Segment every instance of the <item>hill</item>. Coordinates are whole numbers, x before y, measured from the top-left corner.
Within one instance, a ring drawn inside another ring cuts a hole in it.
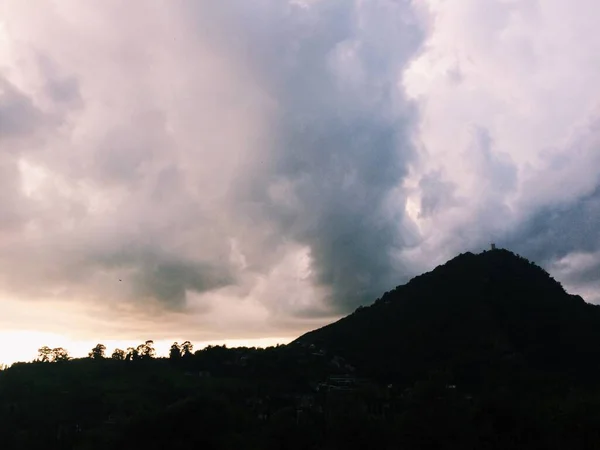
[[[541,381],[577,384],[593,382],[600,371],[600,307],[586,303],[581,297],[569,294],[543,269],[510,251],[498,249],[477,254],[465,253],[387,293],[370,306],[357,309],[354,313],[334,323],[301,336],[291,345],[314,345],[346,358],[364,373],[379,378],[411,383],[433,372],[442,372],[457,383],[465,384],[472,388],[503,384],[509,385],[535,383],[539,389]]]
[[[109,356],[104,354],[105,347],[98,343],[88,358],[70,359],[66,350],[41,347],[38,361],[16,364],[0,372],[0,442],[5,449],[223,449],[356,450],[365,448],[419,450],[600,449],[600,353],[600,314],[598,308],[567,292],[541,268],[504,249],[476,254],[466,253],[388,293],[374,303],[327,327],[308,333],[291,344],[263,349],[210,346],[194,352],[191,342],[173,344],[168,358],[155,358],[152,340]]]

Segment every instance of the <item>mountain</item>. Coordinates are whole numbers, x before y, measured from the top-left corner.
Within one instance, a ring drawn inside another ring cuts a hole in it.
[[[541,268],[506,250],[494,250],[478,254],[466,253],[386,294],[376,302],[335,323],[302,336],[292,344],[264,349],[209,346],[191,354],[174,344],[169,358],[154,358],[151,351],[130,352],[130,358],[103,358],[100,345],[93,348],[92,357],[72,360],[63,357],[16,364],[0,372],[0,437],[3,449],[232,449],[323,449],[496,450],[595,450],[600,448],[600,307],[585,303],[581,297],[570,295]],[[345,376],[344,358],[355,367],[358,376]],[[148,342],[137,348],[152,348]]]
[[[495,249],[478,254],[465,253],[385,294],[370,306],[357,309],[354,313],[334,323],[301,336],[292,345],[312,345],[344,358],[356,366],[360,373],[381,379],[410,383],[436,373],[444,373],[448,380],[475,388],[489,385],[524,386],[561,383],[570,385],[593,382],[600,373],[600,307],[586,303],[580,296],[570,294],[542,268],[507,250]]]

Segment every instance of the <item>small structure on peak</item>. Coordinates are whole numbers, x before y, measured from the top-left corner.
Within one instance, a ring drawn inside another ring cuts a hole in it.
[[[491,243],[491,248],[492,252],[494,250],[496,250],[496,245],[495,243]]]

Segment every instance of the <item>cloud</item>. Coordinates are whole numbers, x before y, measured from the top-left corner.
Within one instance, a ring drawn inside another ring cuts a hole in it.
[[[433,215],[438,211],[442,209],[446,209],[458,204],[458,200],[455,195],[456,185],[444,179],[442,174],[439,170],[426,173],[420,178],[418,187],[421,193],[419,217],[429,217]]]
[[[3,141],[33,134],[36,130],[43,122],[43,113],[36,107],[31,99],[26,94],[22,92],[8,80],[0,78],[0,91],[2,95],[0,98],[0,131]]]
[[[598,276],[600,268],[600,254],[597,252],[582,252],[574,251],[565,256],[554,260],[549,267],[552,272],[562,281],[564,286],[571,291],[583,296],[587,302],[591,302],[596,304],[600,303],[600,280]]]
[[[78,334],[105,332],[118,339],[148,334],[167,339],[174,330],[190,332],[189,339],[243,338],[293,335],[322,324],[378,297],[382,292],[466,250],[478,250],[495,241],[540,262],[580,292],[592,293],[599,237],[592,223],[596,220],[600,166],[596,54],[600,53],[593,13],[600,8],[593,0],[573,9],[560,0],[511,2],[503,1],[278,1],[185,2],[139,6],[110,0],[92,6],[73,0],[35,4],[8,0],[0,30],[0,59],[4,64],[0,92],[0,238],[0,294],[11,301],[5,312],[28,328],[42,327],[54,333],[75,317],[81,324]],[[35,305],[39,313],[30,319],[17,305]]]
[[[564,205],[551,205],[539,210],[528,220],[515,230],[509,241],[513,245],[540,262],[554,261],[563,258],[571,253],[594,253],[600,249],[600,232],[596,225],[600,219],[600,184],[594,192],[574,200]]]
[[[17,206],[11,238],[1,241],[1,292],[23,303],[83,305],[100,316],[118,318],[118,322],[97,324],[125,337],[144,323],[153,323],[157,334],[164,333],[156,321],[185,328],[198,337],[293,334],[351,309],[395,285],[398,266],[393,252],[415,237],[404,211],[403,181],[416,154],[410,138],[417,116],[400,83],[404,68],[419,49],[423,36],[409,1],[262,2],[186,2],[170,5],[147,5],[142,16],[136,6],[110,1],[91,7],[72,1],[36,5],[40,12],[32,15],[33,6],[11,1],[7,6],[0,49],[9,66],[6,90],[0,98],[0,113],[10,115],[10,137],[24,150],[11,159],[10,200]],[[35,147],[26,143],[35,134]]]
[[[418,102],[421,118],[418,128],[419,160],[407,181],[409,192],[408,205],[416,205],[410,215],[415,221],[423,238],[419,245],[403,253],[419,270],[430,268],[461,251],[483,249],[492,241],[519,252],[555,271],[559,260],[582,252],[594,255],[600,238],[590,224],[595,219],[599,170],[598,97],[593,80],[600,75],[600,68],[592,61],[600,49],[590,14],[600,11],[597,2],[587,1],[578,9],[568,8],[562,1],[480,2],[473,0],[456,3],[428,0],[425,12],[429,33],[420,55],[412,61],[404,79],[409,96]],[[572,288],[577,290],[574,276],[569,276]]]

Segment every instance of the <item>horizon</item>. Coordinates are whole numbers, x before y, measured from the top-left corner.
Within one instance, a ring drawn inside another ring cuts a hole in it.
[[[460,253],[497,246],[507,248],[543,267],[571,293],[600,304],[600,95],[597,91],[599,44],[593,39],[600,2],[584,0],[576,9],[559,0],[512,2],[493,0],[484,8],[481,1],[283,0],[146,4],[110,1],[87,4],[74,0],[55,2],[4,0],[0,30],[0,362],[30,357],[32,348],[59,342],[76,356],[100,335],[112,338],[106,342],[177,342],[182,335],[192,342],[269,342],[292,339],[336,320]]]
[[[0,367],[4,366],[9,367],[13,364],[34,362],[38,357],[38,350],[44,346],[55,348],[61,347],[68,351],[72,359],[86,358],[95,345],[102,344],[106,346],[106,355],[107,359],[117,348],[126,351],[130,347],[136,347],[149,339],[138,341],[117,341],[113,340],[87,341],[70,341],[62,336],[49,334],[45,335],[28,332],[6,333],[0,331],[0,342],[13,341],[23,342],[23,336],[31,340],[33,335],[35,340],[28,343],[25,350],[21,349],[17,352],[4,351],[0,346],[0,355],[7,355],[8,361],[0,360]],[[225,345],[229,348],[242,347],[248,347],[265,348],[280,345],[287,345],[294,338],[274,338],[247,339],[208,341],[196,343],[191,342],[194,346],[194,351],[203,349],[209,346]],[[154,348],[156,352],[156,357],[168,357],[169,349],[174,342],[183,343],[186,339],[171,341],[154,341]],[[43,344],[35,344],[39,341]],[[26,354],[27,356],[20,356]]]
[[[3,364],[7,367],[15,363],[28,362],[34,362],[38,356],[38,351],[43,345],[51,348],[64,348],[72,359],[86,358],[93,347],[98,344],[106,345],[106,356],[108,359],[114,350],[119,349],[126,351],[130,347],[135,347],[149,340],[153,340],[153,346],[156,351],[156,357],[161,358],[168,357],[169,349],[173,343],[183,343],[188,339],[161,340],[157,341],[152,339],[129,340],[71,341],[60,335],[47,334],[32,332],[6,332],[0,331],[0,355],[8,355],[9,361],[0,361],[0,368]],[[242,347],[266,348],[289,344],[301,335],[290,337],[280,337],[249,339],[229,339],[197,342],[190,341],[194,347],[194,351],[203,349],[209,346],[220,346],[224,345],[229,348]],[[479,255],[489,252],[507,252],[519,258],[523,257],[509,249],[490,244],[490,248],[484,249],[479,252],[472,250],[467,250],[442,263],[430,271],[424,272],[420,275],[428,273],[460,256],[467,254]],[[18,342],[23,343],[23,338],[29,339],[26,352],[21,348],[16,352],[8,352],[1,345],[5,342]],[[42,345],[37,345],[31,340],[34,335],[38,342],[45,341]],[[376,303],[376,299],[358,307],[370,306]],[[27,359],[20,359],[25,352],[29,355]],[[334,323],[342,317],[331,320],[329,324]],[[556,280],[559,284],[561,280]]]

